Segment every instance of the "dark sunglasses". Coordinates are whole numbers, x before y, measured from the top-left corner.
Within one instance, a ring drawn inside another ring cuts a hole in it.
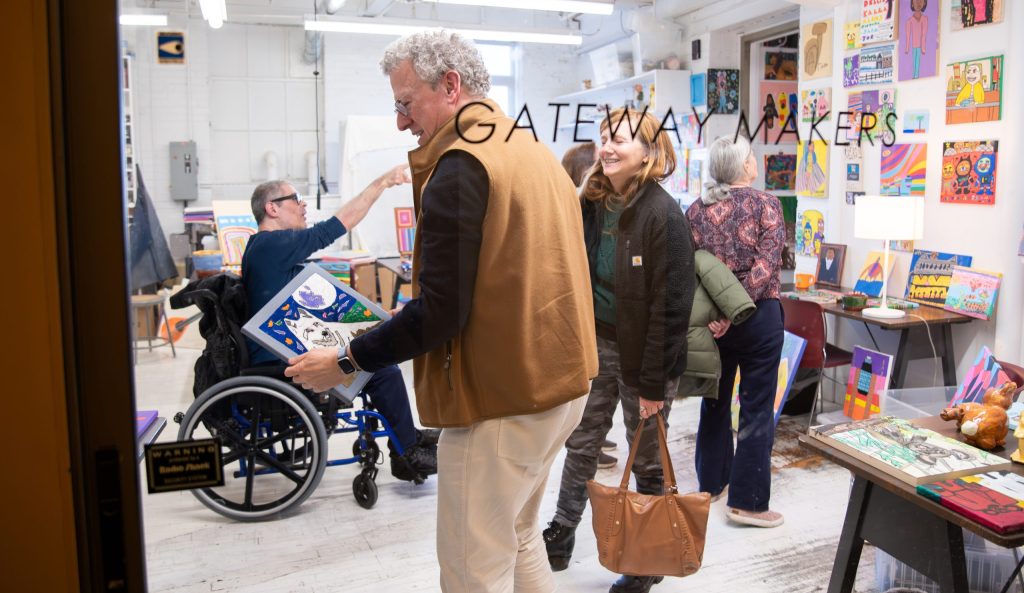
[[[270,201],[275,203],[290,200],[294,200],[297,204],[302,202],[301,196],[297,193],[289,195],[270,200]]]

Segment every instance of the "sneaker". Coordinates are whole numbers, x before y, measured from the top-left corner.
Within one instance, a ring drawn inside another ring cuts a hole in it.
[[[784,523],[784,518],[782,514],[774,511],[768,510],[757,513],[729,507],[726,515],[729,520],[736,523],[758,527],[771,528],[779,526]]]
[[[568,566],[573,551],[575,540],[575,528],[563,525],[553,519],[547,528],[543,530],[542,534],[551,568],[554,572],[565,570]]]
[[[617,443],[608,439],[605,439],[602,444],[601,449],[604,451],[609,451],[617,449]]]
[[[441,432],[441,429],[433,429],[425,428],[416,430],[417,436],[417,445],[436,446]]]
[[[600,469],[606,469],[614,467],[617,465],[617,458],[606,453],[602,451],[599,454],[597,466]]]
[[[407,450],[404,455],[397,455],[393,450],[390,456],[392,476],[400,480],[421,483],[426,477],[437,473],[437,457],[435,448],[417,445]]]

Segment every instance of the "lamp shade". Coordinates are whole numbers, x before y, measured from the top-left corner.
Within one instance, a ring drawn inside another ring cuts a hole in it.
[[[865,195],[857,197],[855,207],[854,236],[858,238],[884,240],[916,240],[923,238],[924,224],[924,196],[879,196]]]

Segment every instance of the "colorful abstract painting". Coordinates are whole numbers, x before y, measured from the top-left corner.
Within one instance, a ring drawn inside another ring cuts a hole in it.
[[[998,387],[1010,380],[1008,376],[1002,369],[988,346],[983,346],[962,380],[949,404],[950,408],[960,403],[971,402],[980,403],[986,390],[993,387]]]
[[[825,241],[825,219],[821,211],[813,209],[806,209],[798,212],[795,241],[797,254],[817,258],[820,253],[821,244]]]
[[[895,0],[863,0],[860,24],[860,39],[862,45],[896,40],[897,8]]]
[[[762,111],[759,120],[763,117],[765,121],[765,131],[774,136],[776,131],[782,129],[792,112],[796,118],[798,84],[794,82],[786,82],[770,81],[760,83],[758,108]]]
[[[832,70],[832,33],[833,21],[829,19],[806,24],[802,27],[800,39],[801,47],[800,53],[801,67],[800,72],[802,80],[809,80],[831,76]]]
[[[222,256],[222,262],[223,266],[237,267],[241,265],[242,257],[249,238],[257,232],[257,223],[252,213],[250,203],[244,200],[214,200],[211,204],[217,229],[217,237]]]
[[[706,106],[707,98],[707,76],[704,72],[697,74],[692,74],[690,78],[691,90],[691,103],[693,107],[701,107]]]
[[[882,88],[878,92],[877,125],[878,135],[881,139],[884,145],[892,145],[895,141],[895,129],[897,129],[896,102],[896,88]]]
[[[679,194],[687,192],[688,186],[688,171],[687,166],[688,150],[679,148],[676,152],[676,166],[670,176],[662,183],[671,194]]]
[[[813,197],[825,197],[827,192],[828,146],[825,141],[816,140],[809,142],[798,142],[796,184],[797,195]]]
[[[935,76],[938,72],[939,34],[939,2],[924,0],[899,0],[900,37],[899,44],[899,68],[898,77],[900,81],[913,80]]]
[[[1002,55],[950,63],[947,67],[946,110],[946,124],[972,123],[1001,120],[1003,78],[1005,74]]]
[[[848,97],[847,110],[849,119],[845,124],[847,140],[852,141],[859,141],[860,133],[861,119],[864,112],[863,93],[859,92],[849,92]],[[845,123],[840,120],[840,124]]]
[[[998,140],[979,141],[943,142],[942,177],[942,184],[940,192],[940,202],[955,203],[989,205],[994,204],[996,193]]]
[[[944,309],[980,319],[987,320],[993,315],[997,300],[1002,274],[998,272],[994,272],[959,266],[955,266],[952,275],[945,303]]]
[[[860,292],[872,297],[880,297],[883,284],[883,267],[884,253],[881,251],[871,251],[868,255],[866,260],[860,271],[854,288],[858,292]],[[895,264],[895,258],[890,256],[888,262],[888,271],[886,276],[891,275],[893,269]]]
[[[700,123],[697,116],[692,113],[679,116],[679,130],[683,148],[688,150],[703,147],[704,145],[704,139],[701,135]],[[686,167],[682,167],[684,171]]]
[[[764,80],[796,81],[798,72],[797,69],[797,52],[793,51],[767,50],[764,55]]]
[[[774,423],[777,425],[788,394],[808,342],[803,338],[789,332],[784,332],[784,341],[778,371],[775,396],[773,406]],[[738,369],[733,387],[731,409],[733,430],[738,432],[738,423],[740,407],[740,373]]]
[[[968,267],[972,264],[973,257],[932,251],[914,250],[910,265],[910,269],[904,298],[911,301],[938,307],[944,306],[953,271],[953,267],[957,265]]]
[[[825,121],[831,119],[831,104],[832,90],[829,86],[825,88],[813,89],[801,92],[800,113],[800,120],[805,123],[811,123],[815,121]]]
[[[396,235],[398,250],[401,255],[411,255],[413,251],[415,232],[415,222],[414,209],[411,207],[400,207],[394,209],[396,231]]]
[[[881,194],[894,196],[909,195],[925,195],[925,190],[927,159],[927,144],[897,144],[887,147],[883,146],[880,151],[881,155]]]
[[[930,122],[930,113],[926,110],[905,110],[902,121],[902,130],[904,134],[924,134],[928,133]]]
[[[709,110],[713,109],[715,114],[735,114],[739,112],[739,70],[733,69],[712,69],[707,70],[707,105]]]
[[[284,360],[317,348],[337,348],[346,346],[355,335],[371,328],[389,316],[386,312],[350,287],[337,280],[317,264],[308,264],[241,328],[243,333]],[[351,401],[373,373],[361,371],[345,376],[343,382],[334,388],[335,392]]]
[[[690,155],[688,162],[688,181],[687,179],[688,193],[692,196],[696,198],[702,197],[703,189],[703,175],[704,161]]]
[[[854,54],[850,56],[844,57],[843,64],[843,88],[849,88],[860,85],[859,54]]]
[[[853,420],[863,420],[880,414],[884,405],[884,400],[893,367],[893,356],[855,345],[846,388],[843,410],[844,415]]]
[[[765,155],[765,190],[791,190],[795,189],[796,159],[796,154],[783,154],[771,154]]]
[[[958,30],[982,25],[1003,22],[1003,8],[1004,0],[951,0],[951,29]]]

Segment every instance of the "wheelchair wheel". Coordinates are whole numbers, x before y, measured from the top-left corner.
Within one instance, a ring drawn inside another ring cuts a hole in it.
[[[378,489],[372,477],[364,472],[359,474],[353,481],[353,494],[357,503],[364,509],[369,509],[374,506],[378,498]]]
[[[353,442],[352,449],[353,457],[359,459],[359,462],[371,465],[379,463],[380,455],[380,450],[379,446],[374,439],[364,439],[360,437]],[[365,441],[365,448],[360,446],[361,441]]]
[[[225,484],[219,487],[196,489],[191,492],[206,506],[221,515],[240,521],[256,521],[270,519],[298,506],[313,492],[323,476],[327,457],[327,437],[322,420],[307,396],[292,386],[268,377],[245,376],[230,379],[214,385],[197,398],[186,413],[178,434],[178,440],[219,438],[221,443],[221,461]]]

